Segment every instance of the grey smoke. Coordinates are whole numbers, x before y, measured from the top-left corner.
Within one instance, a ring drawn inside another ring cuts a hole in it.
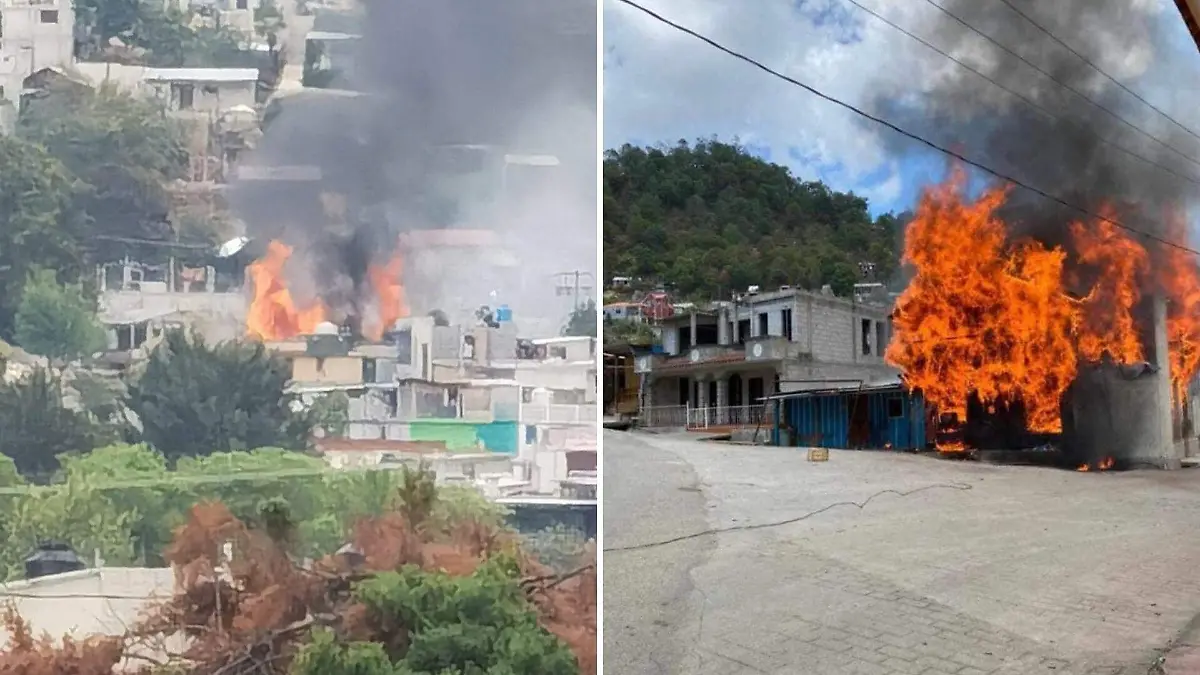
[[[1041,74],[939,11],[921,12],[929,19],[914,32],[1058,116],[1053,120],[973,73],[930,53],[929,58],[941,60],[938,75],[923,91],[912,91],[912,81],[878,83],[872,110],[906,128],[1015,178],[1095,212],[1104,202],[1118,206],[1120,221],[1147,232],[1164,235],[1163,213],[1169,208],[1187,209],[1196,198],[1197,186],[1105,144],[1098,136],[1200,183],[1200,166],[1180,156],[1200,157],[1200,141],[1137,101],[998,0],[938,0],[948,11],[1039,66],[1044,72],[1163,141],[1157,144]],[[1165,43],[1154,7],[1173,12],[1174,7],[1151,0],[1056,0],[1052,2],[1012,0],[1013,4],[1087,58],[1135,90],[1128,80],[1153,62],[1155,68],[1170,67],[1157,58],[1158,46]],[[1063,243],[1067,223],[1082,216],[1021,189],[1013,190],[1003,215],[1017,233],[1050,243]],[[882,131],[894,154],[910,154],[921,150],[914,142]]]
[[[358,18],[317,18],[317,29],[360,33],[352,65],[333,86],[367,92],[369,96],[347,98],[315,93],[302,103],[292,104],[272,123],[252,161],[258,163],[314,164],[323,168],[322,188],[297,183],[286,187],[244,183],[233,189],[235,211],[246,221],[249,236],[265,238],[284,236],[306,259],[294,281],[347,314],[357,314],[366,263],[388,257],[401,231],[446,228],[492,230],[515,257],[515,268],[495,266],[496,246],[450,258],[406,261],[406,283],[414,314],[437,308],[470,313],[481,304],[509,303],[517,319],[541,315],[558,319],[564,310],[554,296],[552,273],[565,268],[595,272],[596,138],[596,0],[507,0],[503,2],[403,0],[365,0]],[[434,179],[431,147],[438,145],[484,145],[500,147],[503,153],[556,155],[562,163],[556,170],[513,170],[505,200],[466,183],[450,191]],[[314,202],[319,189],[347,194],[347,217],[343,225],[329,221]]]

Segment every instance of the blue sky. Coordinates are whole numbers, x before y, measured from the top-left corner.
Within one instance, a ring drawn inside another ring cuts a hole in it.
[[[605,0],[604,145],[609,148],[628,142],[643,145],[715,136],[722,140],[737,140],[763,158],[788,166],[803,179],[821,178],[838,190],[853,191],[869,199],[873,213],[913,206],[922,185],[945,178],[946,159],[934,151],[897,158],[885,150],[880,135],[893,133],[873,127],[845,110],[738,61],[612,0]],[[842,0],[640,0],[645,6],[849,103],[866,105],[868,95],[881,83],[906,83],[916,94],[956,65]],[[1107,71],[1156,106],[1193,129],[1200,129],[1200,55],[1171,0],[1128,0],[1132,11],[1161,27],[1156,44],[1129,44],[1097,27],[1092,45],[1076,45]],[[932,9],[924,0],[859,0],[892,21],[936,44],[938,38],[921,32]],[[1148,108],[1144,124],[1151,130],[1159,122]],[[1041,17],[1042,24],[1054,29],[1054,17]]]

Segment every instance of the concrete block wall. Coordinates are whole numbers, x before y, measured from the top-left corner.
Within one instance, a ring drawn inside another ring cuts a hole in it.
[[[878,348],[876,326],[880,324],[887,325],[888,315],[884,307],[860,305],[836,298],[806,294],[797,297],[793,317],[794,326],[793,331],[794,341],[803,346],[814,361],[822,362],[876,366],[884,365],[883,355]],[[861,321],[866,319],[871,321],[869,340],[872,352],[868,356],[862,353]]]

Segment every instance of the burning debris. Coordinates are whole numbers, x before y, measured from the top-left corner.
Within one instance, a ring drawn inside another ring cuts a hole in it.
[[[940,414],[945,442],[938,447],[948,452],[977,446],[971,420],[987,419],[1006,444],[1019,442],[1004,430],[1016,429],[1029,435],[1026,448],[1064,431],[1064,401],[1070,391],[1076,400],[1099,396],[1099,400],[1074,404],[1090,418],[1111,409],[1114,384],[1081,377],[1081,370],[1111,371],[1115,366],[1138,366],[1155,352],[1153,299],[1166,299],[1167,346],[1172,397],[1179,406],[1198,367],[1200,266],[1187,252],[1160,243],[1143,244],[1112,223],[1099,218],[1061,223],[1066,235],[1064,243],[1053,245],[1017,235],[1001,215],[1009,193],[1003,188],[988,189],[974,201],[964,197],[964,175],[957,171],[948,183],[927,190],[906,233],[904,259],[916,274],[898,302],[894,318],[896,335],[886,357]],[[1087,464],[1101,469],[1112,464],[1107,452]],[[1182,224],[1176,218],[1166,227],[1184,241]],[[1153,368],[1140,368],[1122,381],[1144,377]],[[1108,206],[1100,212],[1114,221],[1122,215]]]

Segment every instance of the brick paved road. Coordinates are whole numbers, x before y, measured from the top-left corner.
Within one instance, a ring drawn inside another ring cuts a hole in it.
[[[970,486],[969,490],[938,487],[907,496],[879,495],[863,510],[844,505],[791,525],[719,534],[659,548],[605,553],[605,664],[623,673],[761,673],[978,675],[982,673],[1079,675],[1147,673],[1157,658],[1200,611],[1200,472],[1092,474],[1029,468],[991,466],[888,453],[833,452],[827,464],[809,464],[797,450],[705,444],[680,435],[654,436],[605,432],[605,548],[623,547],[703,529],[652,509],[639,510],[631,494],[639,489],[670,493],[683,485],[676,479],[655,480],[653,463],[687,462],[703,492],[709,527],[745,526],[793,518],[843,500],[861,501],[883,490],[908,491],[936,484]],[[633,576],[621,573],[653,561],[675,560],[680,578],[667,584],[688,594],[668,602],[644,589],[630,592]],[[660,648],[655,662],[625,653],[619,634],[632,644],[652,633]],[[645,518],[657,523],[653,533],[630,532]]]

